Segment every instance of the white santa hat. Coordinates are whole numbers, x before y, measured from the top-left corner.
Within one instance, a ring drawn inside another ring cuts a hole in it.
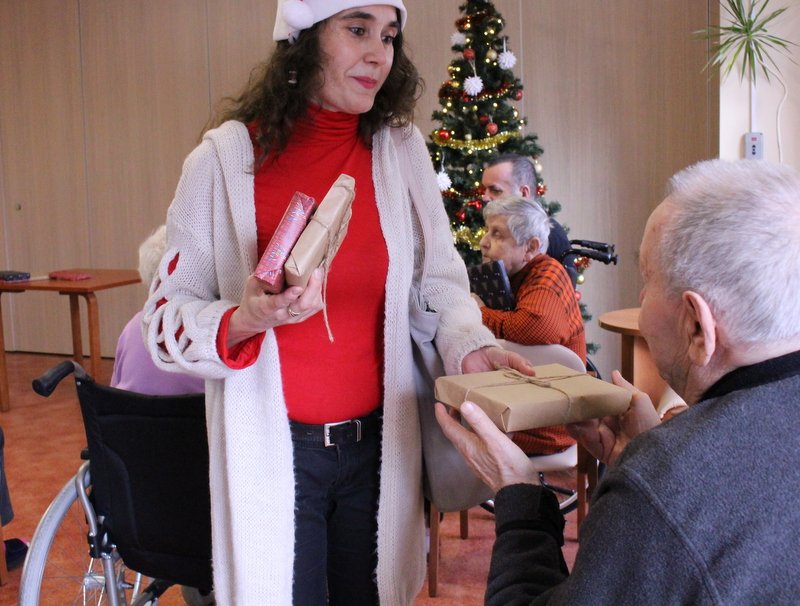
[[[401,22],[401,30],[405,27],[407,12],[402,0],[380,0],[376,2],[364,0],[279,0],[273,36],[274,41],[285,40],[293,41],[301,31],[341,11],[351,8],[376,4],[392,6],[399,10]]]

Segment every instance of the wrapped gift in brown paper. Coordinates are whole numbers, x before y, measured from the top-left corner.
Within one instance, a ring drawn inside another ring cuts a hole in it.
[[[351,207],[355,192],[355,180],[349,175],[341,174],[331,187],[319,205],[292,249],[284,266],[285,278],[288,285],[305,287],[313,271],[321,265],[328,269],[346,234],[351,214]]]
[[[549,364],[534,367],[536,376],[529,377],[511,369],[438,377],[435,383],[435,397],[441,402],[457,408],[466,400],[470,400],[483,409],[496,425],[505,432],[525,430],[580,421],[623,413],[629,406],[632,393],[622,388],[558,364]]]

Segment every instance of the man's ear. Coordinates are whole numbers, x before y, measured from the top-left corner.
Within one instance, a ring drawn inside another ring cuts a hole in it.
[[[683,317],[683,329],[689,340],[688,354],[691,361],[695,366],[702,367],[709,363],[717,347],[716,321],[708,304],[702,296],[692,291],[686,291],[682,293]]]
[[[520,191],[520,196],[524,198],[529,198],[531,193],[531,188],[527,185],[523,185],[519,187]]]

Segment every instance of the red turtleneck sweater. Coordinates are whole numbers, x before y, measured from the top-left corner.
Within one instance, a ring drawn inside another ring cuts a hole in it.
[[[327,290],[327,311],[335,341],[330,344],[321,312],[300,323],[275,327],[279,351],[284,392],[289,419],[306,423],[334,422],[362,416],[376,409],[382,400],[384,298],[388,256],[379,220],[372,177],[372,154],[357,136],[358,116],[315,109],[307,120],[298,121],[286,150],[274,160],[265,162],[255,175],[255,210],[259,258],[266,247],[295,191],[301,191],[320,202],[340,173],[354,177],[356,185],[351,218],[346,236],[329,271]],[[255,360],[257,347],[239,348],[236,360],[226,360],[233,366],[242,366]],[[251,345],[262,341],[257,337],[248,341]],[[224,325],[220,337],[228,331]]]

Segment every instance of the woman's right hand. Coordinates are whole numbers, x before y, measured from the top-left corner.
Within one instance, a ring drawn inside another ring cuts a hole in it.
[[[231,315],[228,332],[228,348],[255,335],[280,325],[302,322],[322,309],[322,285],[324,273],[323,268],[317,268],[312,274],[306,287],[293,286],[277,294],[266,293],[263,288],[263,282],[251,275],[247,280],[239,307]]]

